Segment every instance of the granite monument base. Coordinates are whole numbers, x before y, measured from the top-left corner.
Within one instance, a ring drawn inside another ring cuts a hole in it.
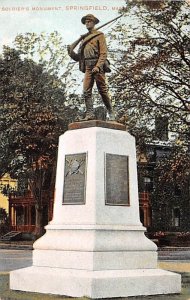
[[[33,260],[33,267],[17,270],[10,273],[10,289],[17,290],[62,295],[74,297],[106,298],[177,293],[181,291],[181,277],[177,274],[157,269],[157,246],[144,235],[145,229],[140,222],[139,211],[135,139],[126,131],[123,125],[112,122],[90,121],[70,124],[68,131],[60,137],[56,179],[56,188],[53,219],[46,227],[46,234],[34,243]]]
[[[179,293],[181,283],[180,276],[170,272],[159,269],[117,270],[91,271],[56,268],[44,267],[38,267],[32,266],[32,267],[11,272],[12,289],[33,292],[64,295],[74,297],[81,297],[85,296],[91,298],[107,298],[124,297],[142,295],[153,295],[162,294]]]

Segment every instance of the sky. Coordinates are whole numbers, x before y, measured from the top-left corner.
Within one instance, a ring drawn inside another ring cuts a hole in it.
[[[125,0],[0,0],[0,50],[2,50],[2,45],[11,45],[12,42],[17,34],[21,33],[32,32],[39,33],[43,31],[49,32],[58,31],[63,37],[66,44],[72,43],[76,39],[82,34],[86,32],[85,26],[81,23],[81,18],[85,15],[90,13],[95,15],[100,21],[99,26],[110,20],[118,16],[118,9],[125,5]]]

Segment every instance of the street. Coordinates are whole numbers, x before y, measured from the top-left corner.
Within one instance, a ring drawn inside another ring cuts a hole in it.
[[[158,257],[159,261],[183,261],[190,262],[190,248],[188,247],[185,248],[185,247],[178,249],[175,248],[171,249],[169,247],[165,247],[164,249],[163,247],[161,251],[158,251]]]
[[[9,271],[25,267],[32,265],[32,251],[30,250],[16,250],[0,249],[0,273],[5,272],[9,272]]]
[[[32,265],[32,250],[7,249],[0,249],[0,273],[5,272],[9,272],[9,271],[25,267]],[[184,251],[184,249],[172,251],[167,250],[163,250],[158,252],[158,257],[160,262],[167,261],[167,262],[172,261],[173,261],[190,264],[190,247],[188,250]]]

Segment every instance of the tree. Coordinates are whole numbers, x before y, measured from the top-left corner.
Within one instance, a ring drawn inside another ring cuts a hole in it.
[[[117,70],[113,75],[111,79],[111,83],[115,92],[115,101],[119,116],[122,117],[126,112],[128,120],[128,127],[138,136],[149,137],[156,138],[155,131],[152,129],[154,124],[153,119],[158,115],[169,118],[170,131],[176,132],[180,135],[180,139],[187,139],[188,129],[190,119],[188,118],[190,110],[189,88],[190,90],[189,77],[190,60],[189,15],[190,9],[189,4],[184,1],[138,1],[129,1],[124,9],[127,26],[119,24],[114,32],[115,38],[120,37],[120,49],[122,49],[117,56],[115,64]],[[119,104],[116,99],[120,99]]]
[[[190,89],[189,74],[190,66],[190,25],[189,17],[190,7],[187,1],[147,1],[138,0],[134,1],[126,1],[126,7],[122,10],[125,15],[125,24],[121,23],[112,31],[112,40],[115,39],[120,43],[113,67],[114,71],[110,79],[110,83],[115,100],[115,105],[121,122],[127,124],[129,131],[136,136],[139,153],[144,153],[148,164],[152,162],[148,152],[150,145],[161,145],[166,146],[170,149],[167,156],[154,162],[155,189],[152,193],[152,205],[157,204],[160,209],[162,204],[166,206],[169,200],[174,202],[173,195],[176,186],[183,186],[183,190],[186,194],[183,199],[185,201],[188,196],[190,161],[189,149],[190,101],[189,95]],[[160,143],[160,138],[167,120],[169,127],[169,133],[173,133],[173,141],[166,140]],[[155,125],[159,125],[159,130],[156,130]],[[147,170],[145,165],[144,173],[146,174]]]
[[[59,135],[63,133],[67,128],[67,124],[75,111],[64,106],[64,86],[61,81],[56,75],[52,75],[45,69],[42,64],[38,64],[29,59],[22,59],[19,51],[5,47],[4,49],[3,56],[0,60],[0,106],[1,116],[0,120],[1,150],[1,155],[0,165],[1,173],[9,172],[13,176],[17,176],[24,171],[24,176],[28,179],[29,185],[34,197],[36,205],[36,234],[40,236],[42,229],[42,216],[43,202],[42,187],[46,177],[53,168],[55,164],[58,140]]]
[[[0,209],[0,236],[1,236],[8,232],[9,222],[8,214],[7,213],[5,209],[1,208]]]
[[[119,41],[120,45],[115,63],[116,69],[110,80],[115,99],[116,107],[121,122],[127,123],[129,129],[136,137],[139,146],[144,152],[146,143],[155,140],[159,140],[159,132],[155,130],[155,119],[160,119],[161,123],[159,127],[162,129],[164,120],[169,120],[169,131],[175,133],[172,145],[175,146],[175,150],[179,153],[178,158],[183,148],[183,154],[186,154],[186,162],[189,162],[189,150],[190,100],[189,96],[190,92],[189,72],[190,68],[190,37],[189,33],[190,29],[190,21],[188,17],[190,12],[190,7],[187,1],[147,1],[137,0],[135,1],[127,1],[127,5],[123,10],[125,17],[126,24],[119,24],[112,33],[113,37]],[[176,154],[173,158],[175,166],[177,163]]]
[[[61,82],[62,87],[64,87],[64,94],[66,101],[65,101],[67,105],[72,107],[75,106],[80,107],[81,103],[77,91],[79,87],[79,83],[77,83],[78,75],[78,66],[75,62],[71,62],[69,57],[67,53],[67,47],[64,42],[63,37],[56,31],[50,33],[42,32],[38,34],[31,32],[26,33],[17,35],[14,41],[14,45],[15,49],[19,51],[22,55],[22,57],[32,60],[39,64],[43,64],[45,70],[50,74],[59,78]],[[76,67],[77,65],[77,78],[76,75]]]

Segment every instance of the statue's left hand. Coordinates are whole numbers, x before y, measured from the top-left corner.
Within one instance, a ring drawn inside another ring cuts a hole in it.
[[[99,68],[95,66],[92,70],[93,75],[94,74],[99,73]]]

